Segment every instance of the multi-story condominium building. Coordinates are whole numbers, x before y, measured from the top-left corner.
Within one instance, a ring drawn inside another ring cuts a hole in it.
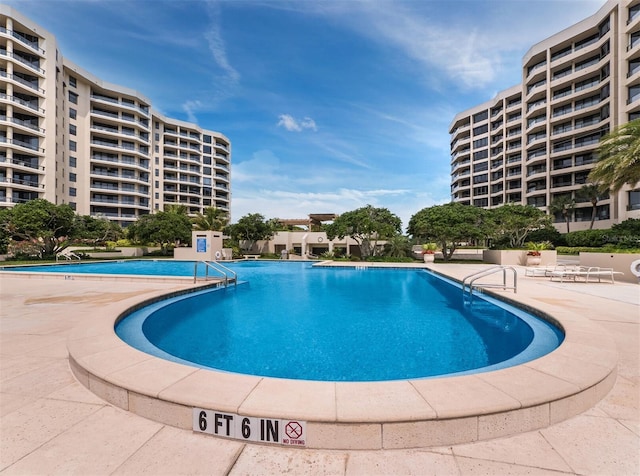
[[[498,207],[506,203],[528,204],[545,209],[560,195],[570,195],[577,202],[572,214],[571,231],[589,228],[593,207],[588,198],[582,197],[578,190],[586,184],[588,175],[597,160],[596,152],[600,138],[618,126],[640,117],[640,0],[609,0],[596,14],[532,47],[523,58],[522,83],[501,92],[493,99],[456,115],[451,124],[451,191],[453,201],[488,208]],[[616,194],[600,196],[598,200],[596,228],[607,228],[628,218],[640,218],[640,189],[637,184]],[[561,217],[556,216],[556,224],[560,231],[565,231]]]
[[[136,91],[104,82],[63,57],[58,50],[55,37],[8,6],[0,5],[0,208],[42,197],[56,204],[69,203],[79,214],[106,217],[125,226],[141,216],[174,204],[185,205],[190,213],[201,212],[211,205],[229,212],[231,145],[229,139],[219,132],[205,130],[194,124],[165,117],[152,109],[151,101]]]

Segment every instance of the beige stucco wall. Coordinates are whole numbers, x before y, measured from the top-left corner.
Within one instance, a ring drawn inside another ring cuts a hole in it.
[[[615,279],[621,281],[634,283],[638,283],[639,279],[632,274],[630,267],[632,262],[640,259],[640,254],[626,254],[598,253],[580,252],[580,266],[595,266],[609,268],[613,268],[614,271],[618,271],[625,274],[615,276]]]
[[[502,265],[511,265],[526,266],[527,262],[527,250],[484,250],[483,255],[483,261],[487,263],[492,263]],[[557,263],[557,252],[554,250],[543,250],[541,253],[541,266],[554,265]]]
[[[182,247],[174,249],[174,259],[182,260],[211,261],[223,259],[227,259],[223,253],[223,236],[221,231],[192,231],[192,247]]]

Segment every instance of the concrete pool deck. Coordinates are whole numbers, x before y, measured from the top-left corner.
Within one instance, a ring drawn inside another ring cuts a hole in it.
[[[640,287],[623,283],[550,283],[548,279],[524,277],[521,269],[518,294],[498,291],[509,298],[515,298],[577,326],[572,332],[589,336],[597,344],[588,348],[576,344],[583,357],[563,361],[565,377],[553,391],[577,384],[575,378],[607,372],[613,345],[618,377],[610,393],[602,392],[579,414],[554,424],[552,420],[535,423],[540,429],[487,441],[445,446],[427,441],[415,449],[353,450],[317,450],[263,446],[205,436],[146,419],[109,404],[80,385],[68,368],[67,346],[91,344],[91,353],[78,357],[96,361],[93,365],[106,365],[104,359],[97,359],[96,344],[108,355],[112,341],[102,336],[101,316],[111,316],[111,323],[120,310],[148,297],[186,287],[172,283],[123,283],[43,278],[36,280],[13,276],[0,276],[0,345],[1,368],[0,383],[1,435],[0,472],[10,474],[72,473],[77,474],[138,473],[271,474],[280,472],[346,474],[498,474],[507,473],[637,474],[640,469],[638,450],[640,446],[639,400]],[[132,363],[126,349],[105,359],[111,370],[140,390],[151,382],[165,389],[174,378],[182,379],[188,394],[189,382],[151,360]],[[517,387],[522,407],[527,389],[539,394],[539,385],[530,376],[519,382],[508,375],[502,384],[483,386],[487,405],[497,405]],[[459,278],[479,269],[482,265],[434,265],[432,269]],[[278,385],[249,404],[264,409],[282,388]],[[382,407],[386,413],[407,413],[409,405],[390,400]],[[459,406],[460,385],[444,385],[451,393],[449,409]],[[146,365],[148,381],[127,372],[140,364]],[[349,410],[366,420],[368,412],[356,404]],[[144,415],[149,400],[132,399]],[[331,434],[330,439],[353,439],[345,434]],[[363,440],[357,436],[351,443],[361,448]],[[84,343],[79,328],[89,332]],[[346,389],[344,402],[353,401]],[[119,353],[129,362],[124,368]],[[162,415],[148,415],[151,419],[163,419]],[[574,411],[567,400],[566,412]],[[117,401],[118,395],[104,395]]]

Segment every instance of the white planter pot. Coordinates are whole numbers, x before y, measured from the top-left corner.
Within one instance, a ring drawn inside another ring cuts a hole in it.
[[[425,263],[427,263],[434,262],[435,256],[435,254],[423,254],[423,259]]]
[[[527,266],[539,266],[541,263],[542,258],[539,256],[527,256]]]

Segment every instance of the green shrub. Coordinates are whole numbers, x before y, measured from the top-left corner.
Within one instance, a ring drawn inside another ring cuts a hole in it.
[[[547,227],[537,230],[533,231],[527,236],[527,240],[534,242],[548,242],[552,243],[554,247],[562,246],[566,246],[567,244],[565,239],[565,235],[563,235],[553,227]]]
[[[566,244],[571,247],[600,247],[606,244],[607,240],[607,236],[611,232],[608,230],[584,230],[580,231],[576,231],[565,234]]]
[[[580,252],[605,253],[614,253],[627,254],[640,253],[640,248],[621,248],[614,245],[608,245],[601,247],[557,247],[556,250],[558,254],[571,255],[579,255]]]

